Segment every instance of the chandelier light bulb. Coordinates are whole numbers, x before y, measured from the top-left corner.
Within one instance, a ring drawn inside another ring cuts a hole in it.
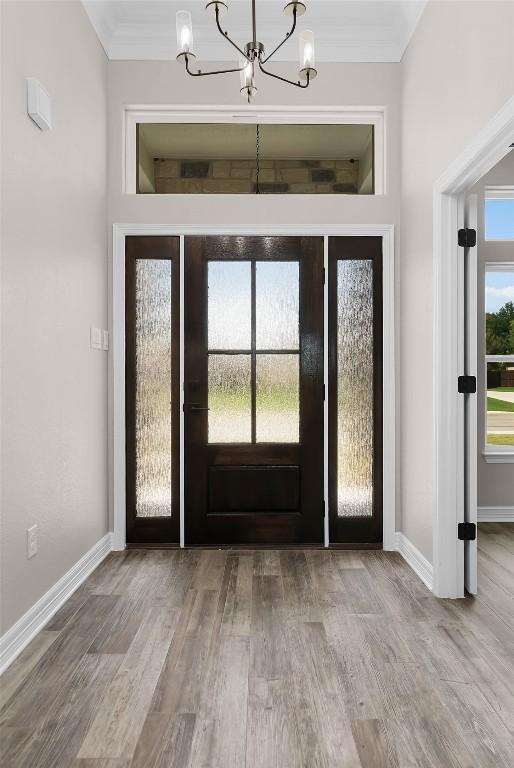
[[[300,65],[300,69],[314,69],[315,65],[314,33],[310,30],[304,30],[299,37]]]
[[[253,69],[253,64],[249,61],[241,72],[241,88],[251,88],[253,84],[253,78],[254,74]]]
[[[252,95],[258,90],[255,86],[255,74],[254,63],[249,61],[245,64],[246,59],[240,58],[240,80],[241,86],[240,91],[243,96],[250,102]]]
[[[177,55],[191,53],[193,46],[192,17],[189,11],[178,11],[176,14],[177,49]]]

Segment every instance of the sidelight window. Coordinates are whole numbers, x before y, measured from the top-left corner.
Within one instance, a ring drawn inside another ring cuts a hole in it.
[[[373,262],[366,259],[356,260],[347,259],[337,261],[337,453],[338,517],[373,516],[374,391]]]

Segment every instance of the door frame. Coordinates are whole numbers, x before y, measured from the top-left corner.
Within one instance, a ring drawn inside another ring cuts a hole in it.
[[[184,425],[183,402],[184,360],[184,237],[191,235],[324,236],[324,268],[328,275],[328,236],[381,236],[383,246],[383,318],[383,470],[383,550],[397,550],[396,523],[396,458],[398,447],[396,416],[396,377],[397,355],[395,312],[395,270],[394,225],[289,226],[217,227],[114,223],[113,228],[113,251],[111,281],[111,342],[109,356],[109,471],[112,482],[109,501],[110,515],[113,526],[113,550],[124,550],[126,545],[125,395],[125,236],[166,235],[180,237],[180,452],[180,546],[184,548]],[[328,394],[328,283],[325,284],[324,329],[324,382]],[[324,495],[328,502],[328,395],[324,407]],[[327,507],[325,514],[325,547],[329,546]]]
[[[508,153],[514,137],[514,97],[512,97],[435,183],[433,188],[434,314],[433,350],[434,372],[434,433],[433,446],[434,468],[433,539],[433,592],[438,597],[459,598],[464,596],[464,542],[459,540],[457,531],[458,523],[465,520],[464,502],[465,494],[464,461],[467,447],[465,438],[464,397],[457,392],[457,378],[462,372],[460,365],[464,355],[463,313],[464,289],[457,239],[466,193]],[[470,484],[477,481],[471,472],[467,494],[474,494],[477,490]]]

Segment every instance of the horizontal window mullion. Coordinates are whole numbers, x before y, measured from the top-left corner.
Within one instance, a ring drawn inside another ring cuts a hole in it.
[[[505,355],[486,355],[484,360],[488,363],[490,362],[503,363],[514,363],[514,354],[509,354]]]

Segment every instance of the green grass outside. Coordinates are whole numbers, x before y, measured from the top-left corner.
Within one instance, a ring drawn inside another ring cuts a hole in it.
[[[284,413],[292,411],[298,411],[298,389],[288,388],[279,386],[267,388],[263,391],[257,390],[257,406],[259,410]],[[233,391],[221,390],[209,392],[209,407],[217,413],[238,412],[249,412],[251,408],[250,390],[246,391],[237,390]]]
[[[487,411],[500,412],[514,412],[514,403],[497,399],[496,398],[488,397],[487,400]]]
[[[514,446],[514,434],[487,434],[487,444]]]

